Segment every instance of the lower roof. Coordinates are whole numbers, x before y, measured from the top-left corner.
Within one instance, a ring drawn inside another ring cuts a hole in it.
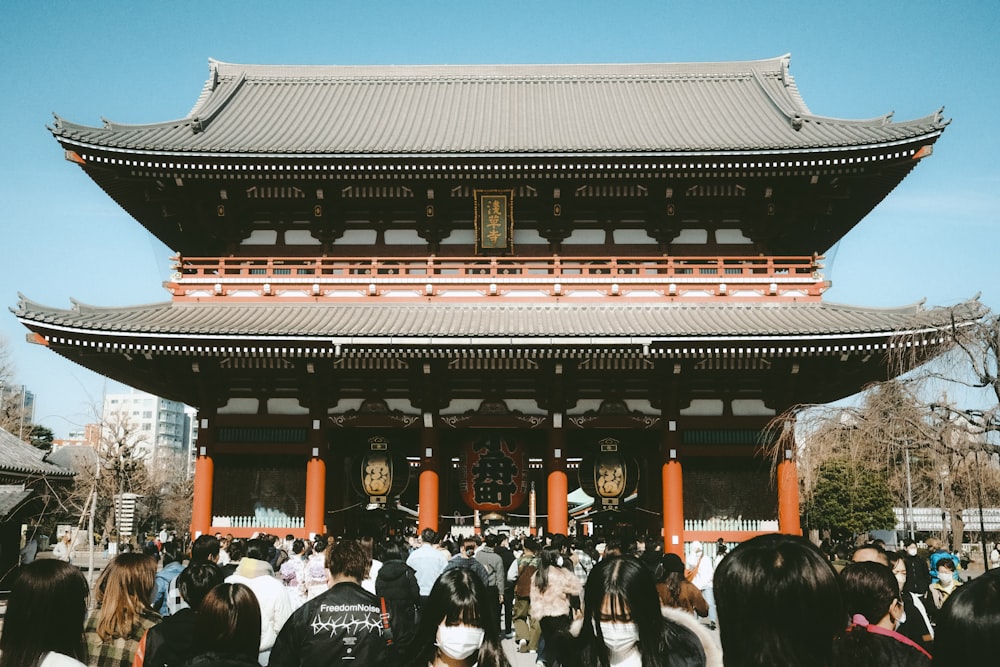
[[[77,303],[67,310],[40,305],[22,296],[15,314],[29,328],[44,336],[96,335],[104,339],[210,339],[322,342],[344,345],[536,345],[639,344],[703,341],[835,339],[889,336],[905,332],[931,331],[952,324],[953,310],[926,309],[920,304],[888,309],[860,307],[820,302],[738,304],[632,303],[622,300],[594,303],[467,302],[451,304],[438,301],[415,304],[361,302],[354,304],[313,302],[255,302],[233,303],[170,302],[121,308],[89,306]],[[980,305],[971,301],[960,314],[967,322],[979,317]]]

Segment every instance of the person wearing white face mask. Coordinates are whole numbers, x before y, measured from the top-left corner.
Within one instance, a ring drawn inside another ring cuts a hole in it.
[[[586,583],[583,616],[576,645],[579,649],[561,663],[566,666],[635,667],[722,667],[721,653],[715,639],[689,615],[679,610],[660,607],[653,574],[635,558],[628,556],[616,556],[603,559],[591,572]]]
[[[927,595],[931,580],[927,558],[919,555],[918,546],[914,540],[907,538],[904,542],[904,558],[908,575],[906,587],[906,592],[922,597]]]
[[[407,665],[415,667],[511,667],[501,645],[498,611],[494,595],[475,573],[465,568],[453,568],[442,573],[433,586],[422,610],[420,622]]]
[[[896,580],[900,590],[904,613],[896,631],[912,640],[929,652],[932,646],[934,637],[934,629],[924,602],[925,597],[907,591],[911,575],[908,569],[905,555],[900,552],[888,552],[888,557],[891,570]]]
[[[954,591],[958,587],[962,585],[955,575],[955,567],[952,561],[948,559],[943,559],[938,562],[937,573],[937,581],[930,586],[930,597],[936,610],[940,610],[948,598]]]
[[[898,583],[891,570],[880,562],[855,562],[846,566],[840,575],[844,606],[851,623],[834,641],[832,667],[931,667],[931,656],[919,644],[896,631],[904,612]]]

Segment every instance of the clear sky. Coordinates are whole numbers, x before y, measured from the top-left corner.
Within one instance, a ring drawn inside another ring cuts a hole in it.
[[[115,306],[165,301],[171,250],[161,245],[64,156],[46,128],[54,113],[79,124],[99,125],[102,117],[125,124],[164,121],[186,116],[208,76],[208,58],[240,63],[291,64],[611,63],[749,60],[792,53],[791,70],[807,105],[817,115],[859,119],[895,112],[897,121],[921,117],[942,108],[953,121],[926,160],[852,232],[827,253],[828,301],[875,307],[905,305],[924,299],[931,305],[950,305],[981,293],[984,304],[1000,309],[1000,131],[1000,1],[841,0],[837,2],[672,0],[534,1],[257,2],[253,1],[92,2],[0,1],[0,194],[1,302],[14,308],[18,292],[46,305],[68,307],[72,298],[87,304]],[[45,349],[25,342],[26,329],[7,310],[0,312],[0,336],[8,340],[18,380],[36,394],[36,418],[60,436],[90,420],[103,392],[123,389]]]

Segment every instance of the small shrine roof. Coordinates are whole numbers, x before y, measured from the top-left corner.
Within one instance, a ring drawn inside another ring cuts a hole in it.
[[[47,308],[22,297],[15,314],[29,328],[126,338],[147,337],[163,339],[206,338],[299,340],[320,339],[346,344],[387,343],[417,345],[489,343],[551,344],[563,341],[568,345],[586,344],[588,339],[614,340],[627,344],[655,338],[658,342],[705,340],[767,340],[884,337],[903,331],[932,330],[951,324],[952,311],[926,310],[919,304],[889,309],[868,308],[820,302],[732,304],[629,303],[610,299],[608,303],[438,303],[323,303],[239,302],[224,304],[173,302],[123,308],[92,307],[76,303],[72,309]],[[970,302],[967,319],[978,317],[976,302]]]
[[[0,475],[8,475],[12,473],[27,475],[41,475],[59,477],[68,477],[74,475],[73,471],[51,463],[45,460],[46,452],[30,445],[4,429],[0,428]]]
[[[807,108],[789,71],[790,55],[763,60],[713,63],[643,64],[402,66],[312,66],[231,64],[211,60],[208,79],[191,113],[178,120],[133,126],[106,121],[102,127],[82,126],[57,117],[52,132],[64,145],[181,156],[254,157],[310,156],[399,157],[427,156],[662,155],[796,152],[893,144],[939,135],[947,123],[939,111],[919,119],[895,123],[890,114],[867,120],[844,120],[815,115]]]

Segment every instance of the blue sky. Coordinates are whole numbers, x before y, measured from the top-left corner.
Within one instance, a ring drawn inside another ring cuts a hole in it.
[[[47,305],[68,307],[72,298],[94,305],[130,305],[168,300],[160,283],[168,276],[171,251],[150,236],[64,156],[46,128],[54,113],[75,122],[99,126],[101,117],[124,123],[163,121],[186,116],[208,75],[208,58],[240,63],[365,64],[666,62],[762,59],[791,52],[791,71],[806,102],[816,115],[868,119],[894,110],[897,121],[920,117],[942,108],[953,121],[929,158],[827,256],[828,301],[875,307],[903,305],[926,299],[930,305],[949,305],[981,293],[985,304],[1000,309],[1000,133],[996,130],[1000,96],[1000,4],[994,0],[955,2],[844,0],[835,3],[791,2],[646,1],[364,2],[54,2],[0,2],[0,231],[4,268],[0,275],[0,302],[15,307],[18,292]],[[121,388],[25,340],[26,329],[6,310],[0,313],[0,336],[7,339],[18,380],[37,395],[36,417],[60,436],[90,420],[103,392]]]

